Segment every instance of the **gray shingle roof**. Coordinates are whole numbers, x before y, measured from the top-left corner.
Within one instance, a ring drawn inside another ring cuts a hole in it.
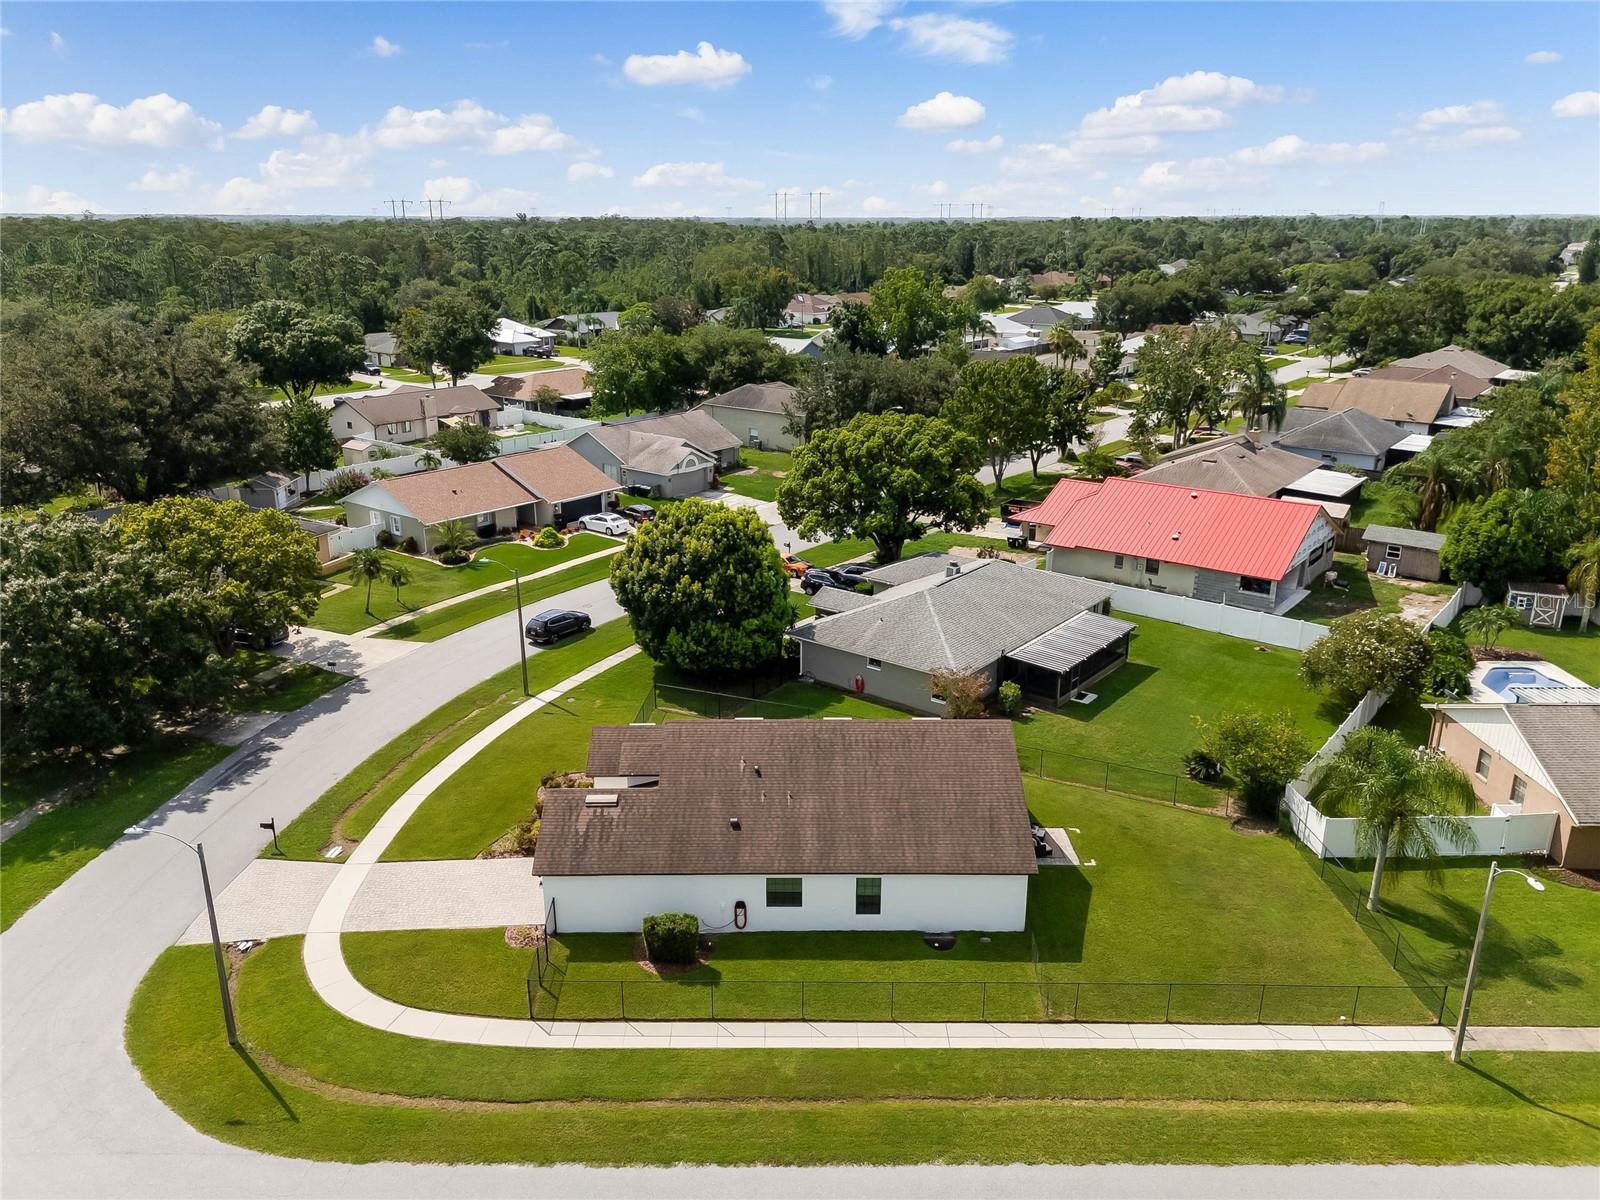
[[[1362,538],[1364,543],[1381,543],[1437,552],[1442,548],[1447,538],[1441,533],[1381,525],[1368,525]]]
[[[1275,447],[1253,445],[1244,434],[1181,450],[1163,458],[1139,476],[1146,481],[1269,497],[1308,474],[1305,457]]]
[[[793,400],[794,389],[789,383],[749,383],[704,401],[705,405],[743,409],[780,414],[786,414]]]
[[[768,875],[773,874],[1031,874],[1037,871],[1015,745],[1007,722],[846,721],[784,720],[673,722],[651,726],[599,727],[592,730],[587,771],[595,777],[657,777],[655,787],[546,791],[533,869],[544,876],[664,874]],[[615,805],[587,805],[586,798],[597,793],[617,796]]]
[[[873,582],[893,587],[933,575],[942,575],[950,563],[964,563],[972,561],[945,553],[929,552],[903,559],[874,569],[866,573],[866,577]]]
[[[1600,824],[1600,705],[1514,704],[1506,707],[1507,713],[1549,776],[1575,820],[1582,825]]]
[[[874,597],[865,593],[829,586],[818,590],[812,598],[812,604],[818,613],[835,613],[850,610],[872,602]]]
[[[1334,411],[1294,407],[1288,410],[1281,431],[1265,435],[1271,443],[1333,453],[1342,452],[1381,456],[1408,435],[1398,426],[1357,409]]]
[[[1111,597],[1111,589],[1092,581],[995,560],[956,560],[964,565],[958,576],[934,575],[894,588],[873,598],[873,602],[835,615],[813,618],[792,628],[791,637],[920,671],[970,671],[987,667],[1009,652]]]
[[[1400,367],[1416,367],[1430,370],[1441,367],[1449,367],[1480,379],[1492,379],[1500,373],[1510,369],[1508,365],[1466,348],[1453,344],[1437,350],[1397,360],[1389,365]]]
[[[604,426],[586,430],[578,436],[592,438],[612,453],[626,467],[651,474],[672,475],[680,462],[697,449],[681,437],[671,437],[626,426]]]
[[[463,384],[449,387],[431,388],[405,386],[384,394],[357,394],[338,397],[334,405],[344,404],[353,409],[371,424],[380,425],[434,417],[438,418],[498,411],[500,404],[474,385]]]
[[[603,422],[609,426],[622,426],[643,432],[681,439],[706,452],[714,454],[741,446],[740,439],[729,431],[708,414],[697,409],[610,420]]]

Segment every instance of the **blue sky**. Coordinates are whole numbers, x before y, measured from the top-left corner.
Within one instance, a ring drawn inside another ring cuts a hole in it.
[[[388,199],[450,199],[450,214],[772,215],[774,190],[790,191],[789,216],[934,215],[947,203],[964,215],[985,204],[995,216],[1282,212],[1571,212],[1600,210],[1600,25],[1593,4],[940,4],[772,0],[762,3],[6,4],[0,47],[0,203],[6,211],[388,214]]]

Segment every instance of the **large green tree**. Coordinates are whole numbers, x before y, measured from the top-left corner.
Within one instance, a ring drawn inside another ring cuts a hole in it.
[[[219,653],[227,654],[237,642],[264,643],[281,627],[303,624],[316,608],[323,584],[314,540],[287,515],[271,509],[253,510],[236,501],[222,502],[196,497],[169,497],[149,504],[127,506],[114,521],[123,543],[164,560],[205,595],[207,615],[204,629]]]
[[[941,411],[941,418],[976,441],[997,485],[1004,479],[1008,462],[1031,450],[1035,476],[1038,462],[1050,443],[1050,417],[1048,375],[1035,356],[1017,355],[1004,359],[974,360],[961,368],[957,390]]]
[[[1341,705],[1353,704],[1371,691],[1416,693],[1431,660],[1432,647],[1419,627],[1399,614],[1370,609],[1335,620],[1328,633],[1302,654],[1299,672],[1306,685],[1323,690]]]
[[[624,414],[642,411],[659,412],[682,408],[691,400],[694,377],[684,351],[683,340],[660,330],[645,332],[602,336],[596,343],[591,357],[589,381],[593,395],[592,406],[598,412],[606,414]]]
[[[1441,564],[1453,579],[1470,582],[1481,588],[1490,600],[1499,600],[1512,582],[1556,579],[1563,574],[1563,558],[1582,530],[1570,495],[1553,490],[1503,489],[1483,499],[1460,505],[1446,524],[1447,539],[1440,553]]]
[[[907,361],[834,347],[827,350],[797,384],[791,431],[808,438],[823,428],[842,426],[857,415],[892,412],[937,416],[955,389],[958,371],[941,356],[929,356]]]
[[[271,299],[250,306],[235,325],[229,341],[234,356],[252,367],[262,385],[281,389],[291,399],[311,398],[318,386],[342,383],[365,362],[365,349],[359,326],[354,321],[326,313],[313,313],[298,303]]]
[[[748,383],[771,382],[794,382],[800,375],[800,357],[791,355],[759,331],[717,324],[700,324],[689,328],[677,341],[686,364],[690,386],[716,396]]]
[[[0,405],[0,485],[9,503],[39,502],[66,490],[95,484],[131,501],[191,490],[257,470],[270,461],[267,421],[243,370],[217,355],[208,340],[182,329],[170,333],[123,307],[76,315],[51,312],[34,304],[7,304],[0,316],[0,356],[4,361],[4,403]]]
[[[308,489],[310,471],[331,469],[339,464],[340,447],[331,430],[327,412],[314,398],[302,397],[287,402],[279,407],[277,414],[279,462],[290,471],[305,475]]]
[[[71,515],[37,522],[0,521],[0,604],[6,617],[0,629],[0,652],[6,664],[6,686],[0,693],[6,755],[98,754],[146,739],[161,721],[190,719],[220,704],[234,677],[207,634],[210,605],[203,588],[165,557],[123,542],[108,527]]]
[[[694,674],[722,674],[747,670],[781,658],[784,632],[794,619],[787,577],[769,530],[753,510],[732,508],[691,499],[658,511],[657,518],[642,525],[614,561],[610,579],[619,603],[627,613],[637,643],[656,661]]]
[[[915,267],[890,267],[871,290],[870,316],[881,330],[887,343],[901,359],[911,359],[926,353],[955,327],[960,319],[957,305],[944,296],[942,282],[931,272]]]
[[[455,290],[441,295],[429,303],[424,311],[423,325],[426,357],[444,367],[453,384],[493,356],[495,347],[488,333],[495,320],[494,309],[466,292]]]
[[[988,494],[972,475],[983,462],[977,441],[939,418],[889,413],[857,416],[842,427],[822,430],[795,451],[791,470],[777,488],[777,504],[783,520],[807,538],[823,532],[835,538],[858,537],[873,541],[880,563],[897,560],[905,543],[933,529],[972,529],[985,518]]]
[[[1221,714],[1212,724],[1201,723],[1203,751],[1214,760],[1234,789],[1234,794],[1253,816],[1271,818],[1275,814],[1287,784],[1301,772],[1313,748],[1289,716],[1283,712],[1269,713],[1252,707]]]
[[[493,433],[485,427],[475,422],[463,422],[455,424],[442,424],[434,440],[441,454],[459,464],[489,461],[496,454],[496,439]]]
[[[1259,357],[1253,349],[1242,345],[1233,329],[1220,326],[1162,330],[1148,337],[1135,355],[1135,377],[1142,390],[1137,408],[1151,429],[1171,429],[1173,447],[1185,446],[1197,424],[1218,424],[1228,408],[1232,387],[1246,375],[1246,362]]]

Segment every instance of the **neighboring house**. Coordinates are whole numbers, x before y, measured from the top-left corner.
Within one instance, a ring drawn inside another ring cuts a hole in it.
[[[1558,694],[1543,698],[1537,694],[1589,689],[1537,688],[1518,691],[1519,703],[1432,704],[1433,720],[1428,743],[1468,773],[1478,798],[1497,812],[1555,812],[1558,820],[1549,854],[1556,863],[1571,870],[1600,869],[1600,703],[1567,703]]]
[[[1391,365],[1369,372],[1368,379],[1390,379],[1408,382],[1431,383],[1445,383],[1451,386],[1454,401],[1458,406],[1468,404],[1495,386],[1488,378],[1482,378],[1459,371],[1453,367],[1445,366],[1431,368]]]
[[[1295,494],[1347,503],[1359,494],[1363,478],[1311,467],[1303,456],[1262,442],[1248,433],[1234,436],[1193,444],[1164,456],[1139,474],[1139,480],[1249,495],[1274,497]]]
[[[439,388],[405,387],[383,394],[356,394],[337,398],[329,414],[330,428],[336,440],[343,443],[353,438],[407,444],[436,436],[443,418],[462,418],[492,428],[494,414],[501,405],[473,384]]]
[[[395,335],[389,332],[378,332],[364,335],[366,360],[381,367],[395,366],[397,360],[397,345]]]
[[[1557,583],[1522,582],[1509,584],[1505,604],[1520,614],[1524,623],[1532,627],[1537,627],[1558,629],[1569,614],[1579,612],[1565,586]]]
[[[603,426],[584,430],[568,443],[571,449],[622,487],[647,487],[653,496],[668,498],[691,496],[711,489],[717,462],[712,454],[698,448],[682,438],[651,433],[624,426]]]
[[[1263,434],[1263,440],[1282,449],[1326,464],[1352,467],[1375,477],[1391,464],[1391,451],[1409,436],[1397,426],[1358,409],[1331,411],[1298,407],[1288,409],[1281,430]]]
[[[1390,366],[1428,370],[1447,368],[1480,379],[1492,380],[1498,375],[1511,370],[1510,365],[1457,345],[1453,344],[1434,351],[1395,360]]]
[[[803,355],[813,358],[821,358],[823,351],[823,335],[810,338],[799,338],[774,335],[769,337],[768,341],[792,355]]]
[[[325,564],[331,561],[334,556],[330,542],[331,536],[342,528],[337,523],[316,519],[306,518],[290,514],[301,529],[313,538],[316,544],[319,563]]]
[[[1185,258],[1178,258],[1170,262],[1157,264],[1157,269],[1164,275],[1169,277],[1181,272],[1189,266],[1189,260]]]
[[[1440,562],[1440,552],[1446,540],[1445,534],[1383,525],[1368,525],[1363,535],[1368,570],[1376,572],[1381,565],[1403,578],[1433,582],[1441,579],[1443,574]]]
[[[1267,346],[1276,345],[1292,331],[1309,329],[1304,323],[1293,317],[1286,317],[1270,313],[1265,309],[1228,318],[1238,331],[1242,340]]]
[[[491,329],[490,336],[497,354],[524,356],[547,356],[553,353],[557,335],[553,330],[538,328],[507,318],[499,318]]]
[[[620,314],[618,310],[576,314],[565,314],[538,322],[536,327],[549,330],[582,345],[599,333],[617,330]]]
[[[285,509],[300,500],[304,476],[292,476],[282,472],[267,471],[241,481],[212,489],[212,496],[221,501],[239,501],[254,509]]]
[[[343,501],[349,526],[380,525],[399,541],[412,537],[423,554],[431,550],[430,537],[438,523],[454,520],[466,521],[483,537],[518,528],[570,525],[582,516],[607,511],[618,486],[566,445],[551,445],[486,461],[379,480],[353,493]]]
[[[1056,306],[1044,304],[1037,304],[1018,312],[998,315],[1004,320],[1033,333],[1040,334],[1064,322],[1072,323],[1066,313]]]
[[[699,408],[748,447],[791,452],[800,439],[788,431],[789,412],[794,402],[794,388],[788,383],[748,383],[702,402]]]
[[[1111,590],[1085,580],[1056,575],[997,559],[985,560],[930,553],[869,572],[875,594],[845,593],[835,597],[819,592],[819,614],[794,625],[787,634],[798,645],[801,676],[919,712],[942,713],[945,702],[936,696],[931,677],[941,671],[982,675],[987,696],[1006,680],[1015,680],[1029,693],[1055,706],[1126,661],[1133,624],[1108,617]]]
[[[545,788],[533,872],[562,932],[639,932],[645,917],[664,912],[692,912],[704,929],[728,933],[808,930],[1016,931],[1025,928],[1029,877],[1038,871],[1014,742],[1006,722],[799,720],[718,720],[593,728],[587,764],[592,788]]]
[[[1110,478],[1098,483],[1069,479],[1058,482],[1043,503],[1013,518],[1042,532],[1048,570],[1276,614],[1292,609],[1332,563],[1335,527],[1317,506],[1270,498],[1172,486],[1138,479]]]
[[[741,464],[739,438],[724,427],[709,414],[696,409],[609,419],[602,422],[603,426],[626,429],[680,439],[712,457],[719,471],[737,469]]]
[[[523,374],[496,377],[482,390],[502,405],[530,406],[538,403],[537,394],[547,387],[553,390],[560,396],[563,407],[580,407],[587,404],[592,397],[587,369],[582,367],[567,367],[533,371]]]
[[[1564,267],[1574,267],[1587,246],[1587,241],[1569,243],[1560,251],[1559,258]]]
[[[840,303],[840,298],[832,295],[800,293],[792,297],[782,311],[780,322],[784,327],[798,327],[827,324],[830,311]]]
[[[1448,382],[1429,383],[1367,377],[1314,382],[1302,391],[1297,407],[1308,410],[1316,409],[1334,412],[1354,409],[1395,425],[1408,433],[1427,434],[1434,432],[1440,419],[1449,415],[1456,406],[1453,390]]]

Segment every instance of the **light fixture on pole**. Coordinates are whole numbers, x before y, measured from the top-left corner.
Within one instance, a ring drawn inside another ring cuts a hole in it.
[[[153,834],[167,838],[194,852],[198,860],[208,916],[228,1043],[232,1047],[237,1047],[239,1043],[214,902],[202,843],[192,843],[163,831],[135,825],[124,830],[126,835]]]
[[[517,636],[521,669],[522,689],[525,697],[530,696],[526,650],[526,629],[523,613],[523,605],[520,588],[520,571],[516,567],[485,554],[481,554],[477,557],[483,561],[493,562],[506,568],[513,572],[518,619]]]
[[[1496,878],[1501,874],[1513,874],[1523,878],[1535,892],[1544,892],[1545,884],[1527,872],[1513,868],[1499,868],[1496,862],[1492,861],[1468,968],[1450,1058],[1453,1063],[1460,1063],[1477,970]]]

